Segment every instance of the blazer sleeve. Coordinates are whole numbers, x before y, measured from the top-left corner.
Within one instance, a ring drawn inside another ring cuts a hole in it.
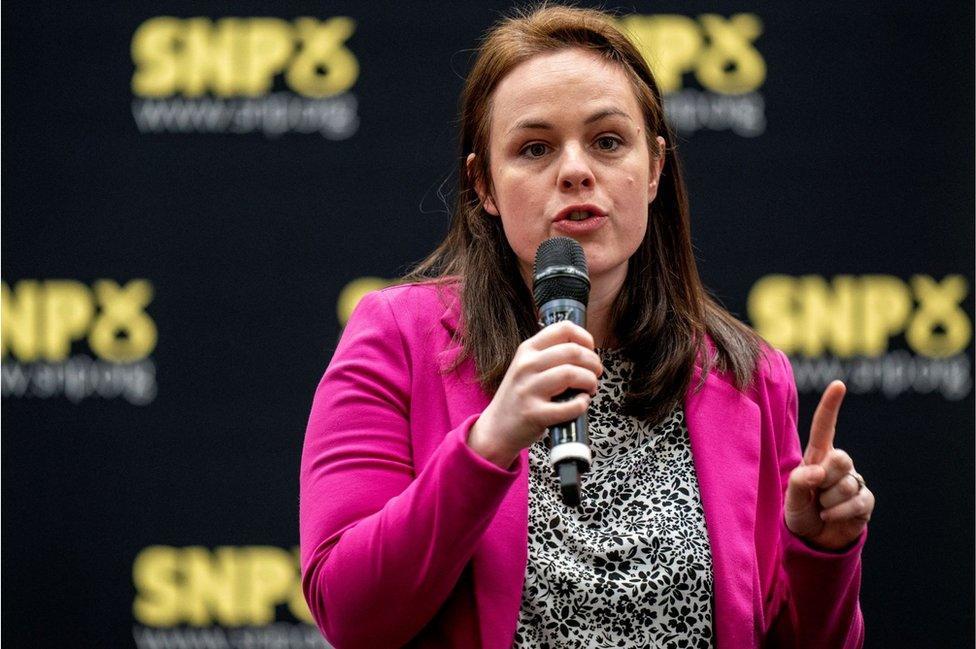
[[[778,584],[779,610],[767,635],[766,647],[859,649],[864,644],[864,626],[859,601],[861,574],[861,554],[866,538],[866,530],[850,548],[839,552],[824,551],[813,548],[791,532],[781,516],[780,521],[780,566]],[[797,391],[791,365],[785,354],[777,350],[776,354],[784,384],[785,396],[777,433],[781,490],[784,499],[790,473],[801,462],[802,456],[797,429]]]
[[[365,296],[354,312],[316,392],[306,432],[300,472],[300,529],[303,592],[320,630],[337,647],[401,646],[420,631],[447,599],[499,505],[521,468],[521,458],[508,470],[500,469],[467,447],[467,435],[476,414],[451,431],[429,431],[444,438],[419,472],[411,457],[411,365],[407,340],[383,291]]]

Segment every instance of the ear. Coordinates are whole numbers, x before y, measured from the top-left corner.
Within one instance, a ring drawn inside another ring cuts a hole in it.
[[[662,136],[657,136],[656,140],[659,152],[656,156],[652,154],[651,161],[648,188],[649,203],[655,199],[657,194],[660,179],[666,157],[666,143]]]
[[[486,212],[494,216],[499,216],[499,213],[491,196],[486,190],[484,181],[481,177],[475,164],[475,153],[470,153],[466,160],[466,167],[469,179],[474,181],[475,190]]]

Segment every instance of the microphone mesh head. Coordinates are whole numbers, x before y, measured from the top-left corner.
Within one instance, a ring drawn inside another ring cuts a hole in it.
[[[540,244],[535,257],[533,292],[537,308],[554,299],[573,299],[587,305],[589,291],[588,270],[584,251],[577,241],[568,237],[553,237]],[[583,276],[557,273],[540,278],[549,269],[571,267]]]

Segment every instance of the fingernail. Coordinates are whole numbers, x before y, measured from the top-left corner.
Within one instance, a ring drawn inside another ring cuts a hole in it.
[[[824,521],[827,521],[828,519],[826,512],[821,512],[819,515],[820,519]]]

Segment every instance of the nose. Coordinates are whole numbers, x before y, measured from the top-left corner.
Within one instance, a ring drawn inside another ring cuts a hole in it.
[[[562,190],[592,189],[595,181],[592,169],[582,148],[575,144],[564,147],[560,162],[557,183]]]

